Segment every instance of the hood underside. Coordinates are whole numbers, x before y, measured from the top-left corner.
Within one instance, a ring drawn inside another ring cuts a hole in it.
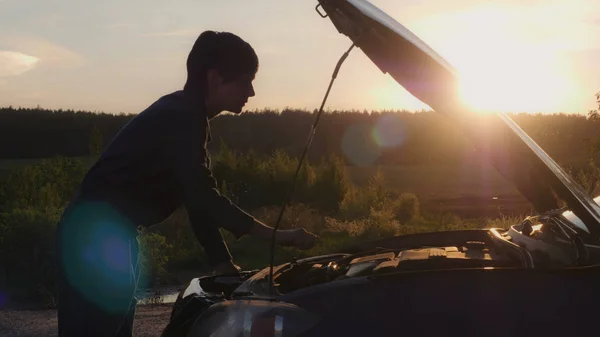
[[[562,168],[550,157],[505,113],[485,114],[474,110],[461,101],[459,93],[459,74],[453,67],[424,42],[387,14],[365,0],[318,0],[320,6],[340,33],[350,38],[382,72],[387,73],[409,92],[437,112],[445,116],[472,140],[476,151],[485,158],[527,198],[540,213],[550,210],[561,208],[560,199],[585,223],[586,231],[595,239],[600,238],[600,208]]]

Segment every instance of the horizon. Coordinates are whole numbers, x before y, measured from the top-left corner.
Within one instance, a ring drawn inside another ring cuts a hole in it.
[[[195,39],[204,30],[231,31],[251,44],[259,55],[260,67],[254,83],[257,95],[249,100],[247,110],[295,108],[313,110],[319,107],[336,62],[350,44],[350,40],[336,31],[330,20],[320,18],[313,8],[317,2],[285,2],[273,0],[258,0],[251,3],[233,0],[205,3],[189,0],[168,4],[157,0],[120,2],[109,0],[100,3],[57,0],[51,4],[41,1],[0,0],[0,99],[0,106],[44,107],[51,110],[65,109],[116,114],[137,114],[161,96],[182,88],[185,78],[185,59]],[[413,1],[371,0],[373,4],[386,12],[428,44],[458,70],[467,84],[469,101],[477,107],[510,113],[548,113],[585,114],[596,107],[594,95],[600,88],[600,67],[595,63],[600,57],[600,3],[589,0],[563,1],[511,1],[481,3],[471,0],[417,2]],[[400,110],[417,111],[431,109],[412,96],[388,75],[382,72],[357,48],[350,54],[333,86],[326,110]],[[561,21],[555,19],[560,13]]]
[[[396,109],[343,109],[324,108],[323,114],[334,113],[363,113],[370,114],[374,113],[384,114],[388,113],[395,114],[401,114],[438,113],[432,109],[409,110],[400,108]],[[0,110],[37,110],[51,112],[71,112],[80,113],[103,114],[116,116],[129,115],[135,115],[138,113],[114,112],[76,109],[70,108],[46,108],[42,106],[30,107],[8,105],[10,106],[0,106]],[[311,109],[305,108],[296,108],[292,107],[276,108],[265,107],[263,108],[255,108],[250,110],[244,109],[240,114],[236,114],[228,112],[222,112],[215,117],[228,115],[237,116],[247,114],[276,113],[279,114],[290,111],[311,114],[318,112],[318,108]],[[554,116],[558,115],[575,116],[586,118],[589,111],[584,113],[568,112],[562,112],[557,112],[503,112],[509,115],[519,115],[523,114],[532,115]]]

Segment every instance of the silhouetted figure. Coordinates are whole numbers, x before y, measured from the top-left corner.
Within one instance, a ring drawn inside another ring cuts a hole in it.
[[[216,181],[210,172],[210,158],[206,146],[210,139],[209,120],[225,110],[239,114],[249,97],[254,96],[253,81],[258,68],[258,58],[251,46],[233,33],[205,31],[197,39],[187,59],[187,81],[183,90],[171,93],[160,98],[123,127],[86,175],[74,198],[63,214],[57,231],[57,255],[59,267],[59,305],[58,312],[59,336],[132,336],[136,300],[134,294],[139,280],[137,228],[161,222],[182,205],[186,208],[194,231],[216,273],[227,274],[239,272],[219,231],[219,226],[239,237],[248,234],[270,238],[273,230],[236,206],[218,192]],[[314,245],[316,237],[303,229],[278,231],[277,238],[278,244],[309,248]]]

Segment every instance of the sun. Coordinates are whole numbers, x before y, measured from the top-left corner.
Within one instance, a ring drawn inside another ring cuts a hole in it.
[[[550,56],[542,51],[531,50],[523,51],[514,50],[514,53],[497,54],[490,56],[478,63],[472,63],[459,69],[461,85],[460,90],[461,98],[464,102],[478,110],[485,112],[547,112],[555,110],[557,106],[561,105],[572,88],[569,78],[562,73],[563,67]]]
[[[413,25],[428,43],[456,68],[459,74],[461,86],[460,90],[461,100],[479,111],[524,112],[554,112],[566,103],[573,94],[574,86],[567,65],[558,52],[561,46],[550,42],[552,34],[538,25],[530,22],[530,14],[512,9],[490,5],[485,5],[474,8],[428,18]]]

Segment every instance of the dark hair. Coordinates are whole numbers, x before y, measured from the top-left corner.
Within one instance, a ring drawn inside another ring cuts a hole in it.
[[[253,75],[256,74],[259,65],[258,58],[253,48],[246,42],[236,35],[228,32],[203,31],[195,42],[188,56],[187,63],[187,79],[184,90],[199,89],[200,94],[205,93],[206,85],[206,74],[209,69],[215,69],[227,80],[233,80],[247,74]]]

